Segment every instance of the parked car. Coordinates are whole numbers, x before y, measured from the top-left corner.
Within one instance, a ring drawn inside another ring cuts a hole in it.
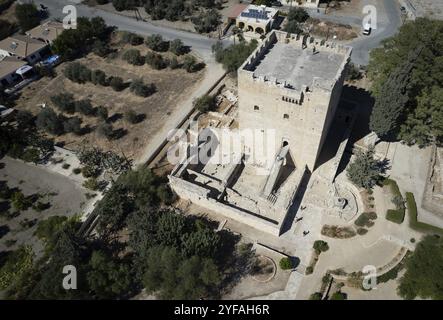
[[[371,24],[370,23],[366,23],[364,27],[363,28],[363,35],[370,35],[370,34],[372,30]]]

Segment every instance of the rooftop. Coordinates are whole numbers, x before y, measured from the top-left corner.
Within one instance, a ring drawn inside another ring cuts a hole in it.
[[[21,67],[27,64],[25,63],[27,62],[18,59],[14,57],[4,57],[1,59],[0,57],[0,79],[14,72]]]
[[[32,38],[39,39],[46,41],[51,42],[57,38],[63,31],[64,30],[63,25],[62,23],[55,21],[49,21],[32,29],[25,33],[28,35],[32,37]]]
[[[264,6],[248,5],[237,17],[243,21],[247,21],[258,22],[258,21],[265,22],[274,18],[278,11],[277,9]]]
[[[42,49],[48,45],[46,43],[35,39],[33,39],[29,36],[19,35],[13,35],[15,36],[8,37],[0,41],[0,49],[15,55],[25,58]]]
[[[276,42],[270,47],[262,58],[255,66],[255,69],[252,70],[257,77],[276,78],[278,82],[285,82],[295,89],[300,90],[303,85],[310,86],[315,78],[328,79],[334,79],[341,67],[342,63],[346,55],[337,52],[325,51],[318,51],[314,54],[312,49],[302,49],[302,47],[289,43]]]

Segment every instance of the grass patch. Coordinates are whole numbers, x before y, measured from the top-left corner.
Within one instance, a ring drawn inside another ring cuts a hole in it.
[[[391,209],[387,210],[386,217],[386,219],[390,221],[395,223],[400,224],[404,221],[405,213],[405,208],[402,202],[401,206],[396,205],[397,209]],[[389,179],[388,178],[383,180],[383,185],[385,186],[389,186],[390,189],[393,196],[393,199],[398,199],[403,200],[403,198],[397,183],[395,180]]]
[[[393,210],[395,209],[390,209],[387,211],[386,218],[386,219],[390,221],[395,223],[400,224],[404,221],[405,214],[405,210],[403,209],[399,209]]]
[[[436,233],[442,235],[443,235],[443,229],[418,221],[418,215],[416,202],[413,193],[407,191],[406,196],[406,202],[409,214],[409,225],[411,229],[421,232],[425,232]]]

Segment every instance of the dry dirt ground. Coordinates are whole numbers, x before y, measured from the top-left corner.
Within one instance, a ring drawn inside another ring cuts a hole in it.
[[[335,35],[337,40],[350,40],[358,37],[358,28],[347,25],[339,24],[331,22],[326,21],[322,21],[314,18],[310,18],[306,23],[309,29],[311,30],[310,33],[316,36],[320,36],[321,37],[330,39]]]
[[[92,132],[79,136],[70,133],[55,138],[56,142],[64,142],[66,148],[75,150],[83,145],[98,146],[104,150],[111,150],[135,159],[140,154],[152,135],[161,128],[168,116],[174,110],[180,107],[180,102],[196,88],[204,75],[205,70],[194,73],[189,73],[181,69],[173,70],[169,69],[157,70],[152,69],[149,65],[135,66],[128,64],[119,57],[115,59],[102,58],[91,53],[77,61],[93,69],[103,70],[109,76],[119,76],[125,81],[142,77],[145,83],[154,83],[157,89],[154,94],[146,98],[136,96],[127,88],[119,92],[114,91],[111,87],[97,86],[91,83],[79,84],[72,82],[63,75],[64,63],[56,68],[57,76],[52,79],[45,77],[31,84],[23,90],[17,102],[17,109],[24,109],[36,114],[41,110],[39,104],[45,103],[52,107],[50,97],[61,92],[73,93],[75,100],[90,99],[93,107],[102,106],[106,107],[114,129],[127,133],[118,140],[109,140],[99,135],[94,129],[101,122],[97,117],[74,114],[82,118],[82,126],[89,126]],[[129,124],[122,117],[127,110],[133,110],[139,115],[144,115],[146,119],[136,124]],[[144,55],[150,50],[144,45],[135,46]],[[127,46],[119,51],[120,57],[128,47]],[[169,52],[162,55],[170,55]]]
[[[1,13],[0,18],[1,20],[5,20],[11,23],[16,23],[17,21],[16,17],[15,16],[15,11],[16,3],[13,3],[10,7]]]

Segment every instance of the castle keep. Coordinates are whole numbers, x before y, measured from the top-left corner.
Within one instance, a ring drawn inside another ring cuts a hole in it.
[[[216,150],[213,154],[220,159],[231,159],[236,161],[215,161],[203,162],[197,161],[198,154],[188,153],[169,175],[170,185],[179,196],[203,207],[276,236],[280,235],[285,224],[290,223],[288,214],[305,176],[315,169],[316,162],[335,114],[338,104],[351,53],[351,48],[317,40],[312,37],[293,35],[273,30],[238,70],[238,119],[239,129],[231,130],[231,137],[227,140],[213,139],[188,145],[187,150],[204,149],[209,146]],[[266,140],[263,146],[258,148],[256,139],[244,139],[242,132],[247,130],[267,134],[273,141]],[[240,148],[224,148],[224,144],[230,144],[234,140],[240,141]],[[267,154],[267,157],[257,157],[257,150],[263,148],[268,150],[258,150],[259,155]],[[189,132],[190,136],[200,134],[196,132]],[[217,137],[218,129],[210,129],[215,132]]]

